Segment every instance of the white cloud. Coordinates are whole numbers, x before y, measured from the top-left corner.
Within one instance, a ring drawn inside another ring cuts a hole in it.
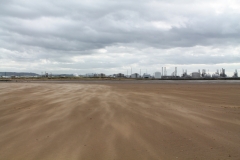
[[[105,0],[95,1],[48,1],[44,0],[40,1],[28,1],[20,0],[18,1],[3,1],[0,7],[0,71],[28,71],[40,73],[46,70],[50,70],[53,72],[77,73],[98,72],[112,73],[117,72],[125,72],[128,68],[132,67],[138,71],[141,69],[146,69],[150,72],[161,69],[162,66],[167,66],[170,71],[173,66],[177,66],[191,70],[201,69],[201,67],[206,67],[211,70],[221,67],[228,69],[230,73],[235,69],[239,69],[240,53],[239,38],[240,26],[239,18],[240,16],[240,2],[236,0],[224,1],[225,0],[215,1],[199,0],[193,1],[188,0],[158,1],[152,0],[147,2],[143,1],[109,1]]]

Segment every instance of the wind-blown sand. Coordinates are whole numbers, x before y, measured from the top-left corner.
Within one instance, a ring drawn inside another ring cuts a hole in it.
[[[0,160],[26,160],[31,159],[54,160],[97,159],[101,160],[116,159],[122,160],[131,159],[137,160],[142,159],[190,159],[240,159],[240,83],[232,84],[193,83],[189,84],[181,83],[142,84],[114,83],[110,84],[52,83],[0,83]]]

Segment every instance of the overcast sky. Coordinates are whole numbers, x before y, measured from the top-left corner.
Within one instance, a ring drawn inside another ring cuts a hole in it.
[[[221,68],[225,68],[230,77],[235,69],[240,70],[240,0],[149,0],[145,1],[141,0],[123,0],[119,1],[107,0],[59,0],[55,1],[45,0],[0,0],[0,71],[34,72],[40,73],[45,71],[55,73],[75,73],[82,74],[94,72],[102,72],[107,74],[118,73],[130,73],[131,67],[133,68],[133,72],[138,72],[142,68],[142,73],[147,70],[149,74],[157,71],[161,71],[161,67],[167,67],[169,75],[173,71],[175,66],[178,67],[178,72],[182,74],[182,69],[186,69],[190,72],[200,69],[207,69],[212,73]]]

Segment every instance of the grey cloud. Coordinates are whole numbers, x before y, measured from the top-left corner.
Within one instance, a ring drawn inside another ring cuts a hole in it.
[[[230,53],[239,46],[240,40],[240,21],[239,23],[240,12],[233,6],[240,6],[240,3],[233,4],[222,1],[194,1],[185,0],[159,1],[109,1],[105,0],[97,1],[51,1],[9,0],[2,0],[0,7],[0,48],[1,60],[14,60],[20,63],[25,62],[40,63],[38,59],[47,59],[53,62],[60,62],[54,68],[59,68],[63,67],[76,68],[80,65],[84,68],[109,68],[124,67],[133,64],[143,64],[140,58],[146,58],[144,65],[151,65],[151,63],[157,63],[156,58],[163,59],[159,63],[192,64],[203,64],[234,63],[239,62],[239,54],[235,55]],[[103,54],[97,51],[104,48],[108,50],[104,55],[112,57],[113,53],[120,57],[119,61],[115,61],[115,65],[107,62],[99,63],[89,60],[87,64],[75,62],[67,67],[63,62],[71,62],[74,56],[83,56],[88,55],[93,57]],[[197,50],[195,53],[196,46],[208,47],[208,50],[202,50],[203,54],[208,54],[199,56]],[[128,57],[121,57],[122,53],[132,54],[132,59],[128,60]],[[223,52],[213,53],[211,47],[218,48]],[[230,46],[231,50],[222,50],[226,46]],[[174,53],[166,54],[172,49],[174,49]],[[125,45],[125,49],[118,48]],[[193,55],[187,54],[193,51]],[[138,62],[133,62],[135,58]],[[220,54],[228,54],[223,56]]]

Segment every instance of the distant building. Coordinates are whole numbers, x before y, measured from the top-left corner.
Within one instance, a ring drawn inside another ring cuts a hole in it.
[[[184,69],[183,71],[182,78],[191,78],[191,76],[187,74],[187,70],[186,69],[184,73]]]
[[[212,77],[215,78],[219,78],[220,77],[219,72],[219,70],[217,70],[213,75],[212,73]]]
[[[131,75],[125,75],[126,78],[131,78]]]
[[[203,69],[202,72],[201,76],[204,78],[211,78],[211,76],[208,72],[207,74],[205,69]]]
[[[94,75],[98,75],[95,73],[88,73],[84,76],[87,77],[91,78],[96,76]]]
[[[98,74],[98,77],[102,78],[107,76],[103,73],[99,73],[101,74]]]
[[[161,79],[177,79],[181,77],[178,76],[161,76]],[[190,76],[189,75],[189,77],[190,77]],[[186,78],[186,77],[185,76],[185,78]]]
[[[116,74],[113,74],[113,77],[120,78],[124,78],[124,74],[120,73]]]
[[[224,78],[228,76],[225,74],[225,69],[222,68],[222,70],[220,74],[221,75],[219,76]]]
[[[11,78],[11,76],[7,75],[8,76],[4,75],[6,76],[2,76],[2,78]]]
[[[233,76],[234,78],[238,78],[238,73],[236,69]]]
[[[98,78],[99,77],[100,78],[105,77],[107,76],[103,73],[98,74],[96,73],[89,73],[85,75],[85,77],[94,78]]]
[[[201,76],[199,72],[192,72],[191,76],[193,77],[191,78],[200,78]]]
[[[74,73],[73,75],[74,77],[78,77],[80,76],[76,73]]]
[[[152,78],[150,74],[144,73],[142,77],[145,78]]]
[[[161,78],[161,72],[155,72],[155,74],[154,78],[159,79]]]
[[[15,76],[18,77],[29,77],[40,76],[38,74],[29,72],[0,72],[0,75],[7,77]]]
[[[129,77],[132,78],[140,78],[140,75],[138,73],[134,73]]]

